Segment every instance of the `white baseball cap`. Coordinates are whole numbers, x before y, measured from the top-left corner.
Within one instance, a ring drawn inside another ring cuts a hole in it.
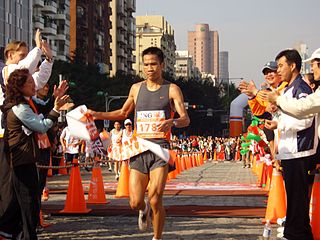
[[[131,120],[130,119],[126,119],[124,122],[124,125],[131,124],[132,124]]]
[[[311,57],[303,61],[303,62],[307,62],[308,63],[315,59],[320,59],[320,48],[316,49],[312,54]]]

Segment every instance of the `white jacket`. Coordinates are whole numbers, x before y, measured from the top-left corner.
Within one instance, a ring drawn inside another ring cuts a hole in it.
[[[318,138],[317,131],[314,129],[317,125],[317,116],[312,114],[307,117],[302,119],[298,119],[288,114],[284,111],[282,111],[279,117],[278,126],[277,130],[279,135],[278,149],[278,153],[277,158],[281,160],[286,160],[293,159],[310,156],[316,154],[316,149],[318,142]],[[295,80],[290,86],[286,88],[282,96],[284,98],[286,98],[290,101],[306,98],[305,97],[312,92],[310,88],[299,75]]]
[[[309,95],[304,98],[298,99],[294,99],[290,98],[287,96],[283,95],[278,97],[277,100],[276,104],[282,109],[282,111],[291,116],[300,119],[308,118],[315,114],[317,114],[318,122],[317,128],[318,132],[318,136],[320,136],[320,86],[315,92]]]
[[[9,76],[14,70],[18,69],[27,68],[32,75],[34,79],[36,87],[36,90],[43,88],[48,81],[50,77],[53,63],[51,63],[46,60],[42,62],[40,66],[40,70],[37,72],[35,72],[37,66],[41,58],[42,52],[40,48],[36,47],[30,51],[26,57],[17,64],[10,64],[5,67],[2,71],[2,75],[5,83],[6,81],[6,75]],[[0,105],[2,105],[4,100],[4,96],[1,86],[0,88]],[[0,137],[2,137],[4,132],[4,130],[0,124]],[[0,123],[1,123],[2,112],[0,110]]]

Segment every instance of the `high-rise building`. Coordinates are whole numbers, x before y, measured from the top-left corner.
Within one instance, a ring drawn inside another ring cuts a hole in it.
[[[209,24],[197,24],[195,31],[188,31],[188,50],[190,54],[193,58],[194,63],[199,69],[202,74],[207,74],[209,73],[215,75],[216,78],[219,78],[219,37],[217,31],[209,31]]]
[[[110,44],[112,54],[110,58],[111,67],[110,74],[111,76],[115,75],[118,71],[122,71],[129,74],[136,74],[132,66],[135,61],[135,56],[133,55],[133,51],[135,48],[135,18],[132,16],[135,11],[135,0],[111,0],[111,4],[112,14],[110,18],[112,25],[110,32],[111,38],[112,40]]]
[[[229,83],[229,59],[228,52],[226,51],[222,51],[220,52],[219,53],[219,82],[221,82],[227,84]]]
[[[165,67],[164,71],[173,77],[175,74],[175,53],[176,47],[174,37],[174,31],[171,25],[165,20],[163,16],[136,16],[136,48],[134,54],[136,57],[136,63],[133,65],[135,70],[138,75],[143,76],[142,51],[147,48],[153,46],[160,48],[164,52],[165,58]]]
[[[110,35],[109,31],[111,27],[110,18],[111,13],[110,0],[93,0],[89,1],[85,0],[70,0],[70,54],[71,58],[76,57],[85,63],[92,64],[97,64],[100,66],[101,72],[109,73],[110,61]]]
[[[180,77],[184,78],[186,80],[193,78],[194,79],[199,79],[200,77],[200,73],[198,69],[194,64],[192,58],[189,54],[188,51],[176,51],[176,55],[175,57],[176,61],[175,68],[175,74],[177,78]]]
[[[23,0],[25,1],[17,0],[1,0],[0,3],[0,50],[3,54],[4,47],[10,42],[14,40],[24,41],[28,44],[29,48],[32,48],[32,41],[33,37],[32,28],[32,0]],[[2,53],[0,57],[1,58]]]
[[[35,34],[36,29],[40,29],[42,33],[42,38],[46,40],[50,45],[55,59],[62,60],[66,61],[69,54],[70,40],[70,0],[33,0],[33,30]]]

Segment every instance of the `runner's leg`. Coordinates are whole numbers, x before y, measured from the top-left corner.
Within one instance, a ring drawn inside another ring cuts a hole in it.
[[[140,172],[134,169],[130,169],[129,187],[130,203],[130,207],[135,210],[144,210],[145,208],[144,195],[145,197],[145,191],[147,187],[149,180],[149,179],[148,175]]]
[[[164,226],[165,218],[165,210],[163,206],[163,202],[162,199],[168,173],[168,165],[164,165],[166,166],[156,168],[150,172],[150,185],[148,193],[148,195],[150,203],[153,213],[153,222],[154,238],[159,239],[161,239]]]

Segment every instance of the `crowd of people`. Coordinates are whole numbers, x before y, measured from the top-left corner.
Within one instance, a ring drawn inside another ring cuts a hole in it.
[[[41,39],[41,32],[37,30],[35,36],[36,47],[29,52],[25,42],[15,41],[8,44],[4,50],[5,61],[0,78],[0,103],[1,107],[0,150],[0,236],[10,239],[37,239],[37,229],[41,204],[41,196],[46,184],[47,168],[37,168],[37,164],[49,166],[50,157],[59,159],[63,154],[66,163],[71,164],[74,159],[84,158],[84,162],[90,164],[97,155],[90,141],[85,141],[74,136],[66,123],[56,123],[61,110],[70,97],[66,93],[68,86],[66,81],[61,81],[59,85],[54,87],[52,95],[48,97],[49,89],[48,81],[51,74],[53,59],[49,45]],[[319,160],[320,148],[318,144],[319,117],[320,48],[308,59],[314,74],[300,75],[302,60],[299,53],[293,49],[287,49],[280,52],[273,61],[268,62],[262,69],[266,82],[259,87],[252,81],[242,81],[238,89],[249,97],[248,103],[253,114],[264,123],[263,138],[267,146],[263,148],[264,155],[278,169],[282,169],[287,199],[286,221],[283,235],[283,239],[313,239],[309,215],[310,189],[314,178],[308,175],[308,171],[315,169]],[[224,161],[243,161],[243,167],[250,168],[255,148],[240,155],[241,145],[247,141],[241,137],[227,138],[192,136],[179,139],[171,134],[171,127],[180,128],[188,126],[190,122],[184,103],[182,92],[178,86],[163,79],[162,74],[164,67],[164,55],[160,48],[151,47],[144,50],[142,54],[144,70],[146,80],[134,84],[131,88],[126,101],[120,109],[110,112],[97,112],[89,108],[87,113],[97,120],[108,120],[114,122],[114,127],[109,133],[104,129],[100,134],[105,150],[121,152],[121,147],[136,138],[146,140],[158,146],[164,151],[172,149],[181,154],[196,152],[206,153],[209,160]],[[160,158],[152,149],[144,148],[138,154],[129,151],[128,159],[130,168],[130,177],[129,186],[130,196],[129,203],[131,208],[139,211],[138,224],[140,230],[145,231],[153,224],[154,240],[161,239],[165,220],[165,213],[162,199],[168,173],[176,168],[168,159]],[[114,171],[115,179],[119,179],[121,161],[108,161],[108,171]],[[134,111],[134,122],[127,117]],[[145,198],[147,186],[149,192]],[[99,155],[100,159],[108,157]]]
[[[310,191],[314,178],[307,173],[316,168],[316,164],[319,163],[320,155],[318,142],[319,120],[319,101],[317,101],[319,97],[320,63],[320,49],[317,49],[305,62],[310,63],[313,74],[308,74],[303,77],[300,73],[302,64],[302,60],[298,51],[293,49],[287,49],[282,51],[275,57],[275,61],[269,62],[261,69],[266,81],[265,86],[257,87],[253,81],[248,82],[242,81],[239,86],[239,90],[248,96],[248,102],[253,114],[260,118],[264,122],[266,139],[269,143],[271,154],[275,167],[281,165],[285,185],[287,206],[285,223],[283,235],[283,239],[314,239],[311,228],[309,215]]]

